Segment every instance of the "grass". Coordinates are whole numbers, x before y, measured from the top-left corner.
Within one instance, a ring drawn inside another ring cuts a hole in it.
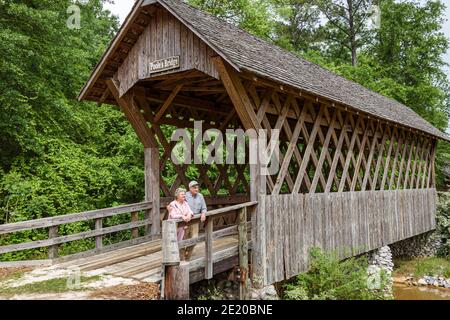
[[[24,294],[30,294],[53,293],[60,293],[72,291],[79,291],[88,290],[82,286],[71,288],[67,287],[67,278],[56,278],[43,281],[31,283],[16,287],[0,286],[0,295],[8,297],[10,296]],[[81,280],[81,284],[83,284],[100,279],[100,276],[83,277],[82,275]]]
[[[413,275],[414,277],[431,276],[436,275],[445,277],[450,278],[450,258],[429,257],[431,258],[419,258],[404,260],[405,259],[397,260],[393,263],[397,266],[394,271],[394,275]]]

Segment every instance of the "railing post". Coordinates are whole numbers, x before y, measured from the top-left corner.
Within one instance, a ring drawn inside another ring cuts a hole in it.
[[[206,222],[205,231],[205,279],[209,279],[213,278],[213,217],[208,217]]]
[[[162,270],[161,293],[161,299],[172,300],[185,300],[189,299],[189,262],[180,262],[179,250],[177,238],[177,224],[173,221],[163,221],[162,226]]]
[[[58,245],[53,245],[48,248],[48,258],[50,259],[54,259],[58,257]],[[58,226],[53,226],[49,227],[49,234],[48,238],[50,239],[53,239],[58,237]]]
[[[244,208],[239,211],[238,239],[239,241],[239,267],[240,269],[239,296],[241,300],[246,299],[247,293],[248,264],[248,249],[247,226],[247,208]]]
[[[101,235],[95,237],[96,243],[96,247],[97,249],[101,249],[103,246],[103,236]],[[98,230],[103,228],[103,218],[99,218],[95,219],[95,229]]]
[[[131,237],[134,239],[139,237],[139,228],[133,228],[131,231]],[[138,213],[139,212],[132,212],[131,215],[131,222],[137,222],[139,220]]]

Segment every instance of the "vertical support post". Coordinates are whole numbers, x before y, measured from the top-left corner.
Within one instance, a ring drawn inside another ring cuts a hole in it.
[[[189,299],[189,262],[180,262],[179,250],[177,236],[177,227],[175,221],[163,221],[162,228],[162,270],[161,293],[161,299],[172,300],[185,300]]]
[[[139,229],[137,228],[133,228],[131,231],[131,237],[134,239],[139,237]],[[131,215],[131,222],[137,222],[139,220],[138,213],[139,212],[132,212]]]
[[[159,152],[158,148],[150,148],[144,148],[145,164],[145,201],[152,202],[152,209],[146,212],[146,219],[151,219],[152,222],[151,227],[146,229],[146,234],[157,235],[161,234],[160,202],[160,183],[159,156]]]
[[[207,220],[205,230],[205,279],[209,279],[213,278],[213,224],[213,217],[209,217]]]
[[[189,300],[189,262],[183,261],[177,266],[167,266],[165,275],[164,282],[165,291],[164,296],[166,300]]]
[[[251,265],[252,272],[251,277],[253,286],[258,287],[264,286],[266,283],[266,239],[265,216],[265,208],[264,197],[266,194],[266,177],[261,174],[261,168],[258,160],[255,164],[250,164],[250,201],[255,201],[259,202],[256,206],[250,207],[248,212],[251,216],[252,230],[251,234],[252,244],[252,267]]]
[[[50,259],[54,259],[58,257],[58,245],[52,245],[54,246],[50,246],[48,250],[48,258]],[[57,238],[58,236],[58,226],[53,226],[49,227],[49,234],[48,238],[51,239]]]
[[[239,296],[241,300],[246,299],[247,293],[247,285],[248,263],[248,250],[247,227],[247,208],[243,208],[239,213],[238,238],[239,236],[239,261],[240,273]]]
[[[103,247],[103,236],[101,235],[97,236],[96,237],[96,248],[99,249]],[[95,219],[95,229],[98,230],[103,228],[103,218],[99,218]]]

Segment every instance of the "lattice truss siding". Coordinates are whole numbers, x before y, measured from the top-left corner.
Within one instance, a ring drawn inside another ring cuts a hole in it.
[[[263,85],[259,82],[242,78],[242,83],[260,126],[270,134],[276,129],[280,130],[280,169],[276,175],[266,177],[268,194],[297,193],[310,193],[430,188],[434,186],[434,172],[435,140],[429,136],[414,133],[408,129],[329,104],[319,102],[315,99],[281,91],[272,86]],[[208,92],[209,99],[203,99],[181,92],[182,86],[168,80],[166,88],[163,82],[157,86],[170,92],[157,96],[135,95],[133,101],[143,114],[160,146],[161,191],[164,196],[170,197],[179,185],[187,186],[190,179],[197,178],[210,195],[249,193],[248,166],[220,164],[210,165],[175,165],[171,160],[171,154],[177,143],[169,139],[175,128],[193,128],[193,120],[203,120],[203,130],[214,128],[225,134],[226,129],[242,128],[241,122],[220,81],[194,77],[195,71],[189,87],[197,87],[199,92],[208,87],[217,90],[216,96]],[[176,172],[175,176],[170,177],[169,172]],[[191,152],[194,152],[192,140]]]
[[[274,194],[285,193],[310,193],[428,188],[434,185],[434,174],[435,140],[426,136],[414,134],[410,130],[340,108],[288,94],[277,92],[273,89],[261,87],[250,86],[247,92],[254,105],[261,127],[269,131],[276,129],[280,129],[280,171],[275,175],[267,177],[268,193]]]
[[[227,129],[237,129],[243,128],[232,106],[228,105],[226,110],[211,110],[213,104],[184,94],[179,94],[181,86],[175,86],[171,94],[160,99],[145,97],[134,97],[134,103],[140,108],[152,131],[159,145],[160,151],[160,166],[161,178],[160,185],[163,196],[172,197],[176,189],[181,186],[187,187],[190,181],[194,179],[200,183],[206,194],[211,196],[245,194],[249,194],[248,171],[248,166],[244,164],[227,164],[225,160],[223,164],[194,164],[194,140],[199,141],[205,130],[213,128],[219,130],[225,136]],[[183,129],[188,128],[191,140],[191,150],[192,160],[191,164],[175,164],[172,160],[171,155],[178,141],[171,141],[172,132],[178,128]],[[193,129],[195,120],[202,121],[203,132],[195,132],[195,138]],[[176,96],[178,103],[173,103]],[[234,154],[235,162],[237,163],[236,154]],[[197,150],[197,156],[201,151]]]

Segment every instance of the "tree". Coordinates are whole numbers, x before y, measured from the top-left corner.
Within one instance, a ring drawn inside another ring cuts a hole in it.
[[[328,40],[329,50],[345,60],[349,52],[351,57],[351,65],[357,66],[357,57],[358,49],[364,46],[368,41],[370,35],[370,31],[368,27],[368,20],[372,13],[372,0],[316,0],[322,14],[326,17],[327,21],[324,27],[324,31]]]
[[[275,26],[275,42],[279,45],[287,49],[301,53],[305,53],[311,50],[318,49],[318,43],[321,39],[318,30],[320,26],[320,11],[317,5],[316,6],[312,0],[275,0],[273,4],[274,10],[277,14],[279,18]]]
[[[103,8],[103,0],[76,2],[81,10],[81,29],[69,29],[66,24],[68,18],[67,9],[75,1],[65,0],[0,0],[0,49],[2,53],[0,66],[0,223],[20,221],[52,216],[141,201],[143,197],[143,148],[120,111],[106,105],[99,107],[95,104],[76,101],[76,97],[113,35],[118,29],[118,20]],[[46,239],[45,229],[23,234],[16,234],[0,238],[0,245],[16,242],[20,238]],[[25,251],[1,257],[4,259],[28,258],[36,253]],[[91,226],[81,223],[71,230],[59,229],[62,235],[71,232],[88,230]],[[86,242],[69,244],[61,249],[70,251],[74,247],[92,245]]]
[[[266,39],[270,38],[273,27],[273,22],[269,10],[269,4],[267,0],[235,0],[231,1],[227,0],[187,0],[190,4],[204,11],[206,11],[231,23],[255,35]]]

